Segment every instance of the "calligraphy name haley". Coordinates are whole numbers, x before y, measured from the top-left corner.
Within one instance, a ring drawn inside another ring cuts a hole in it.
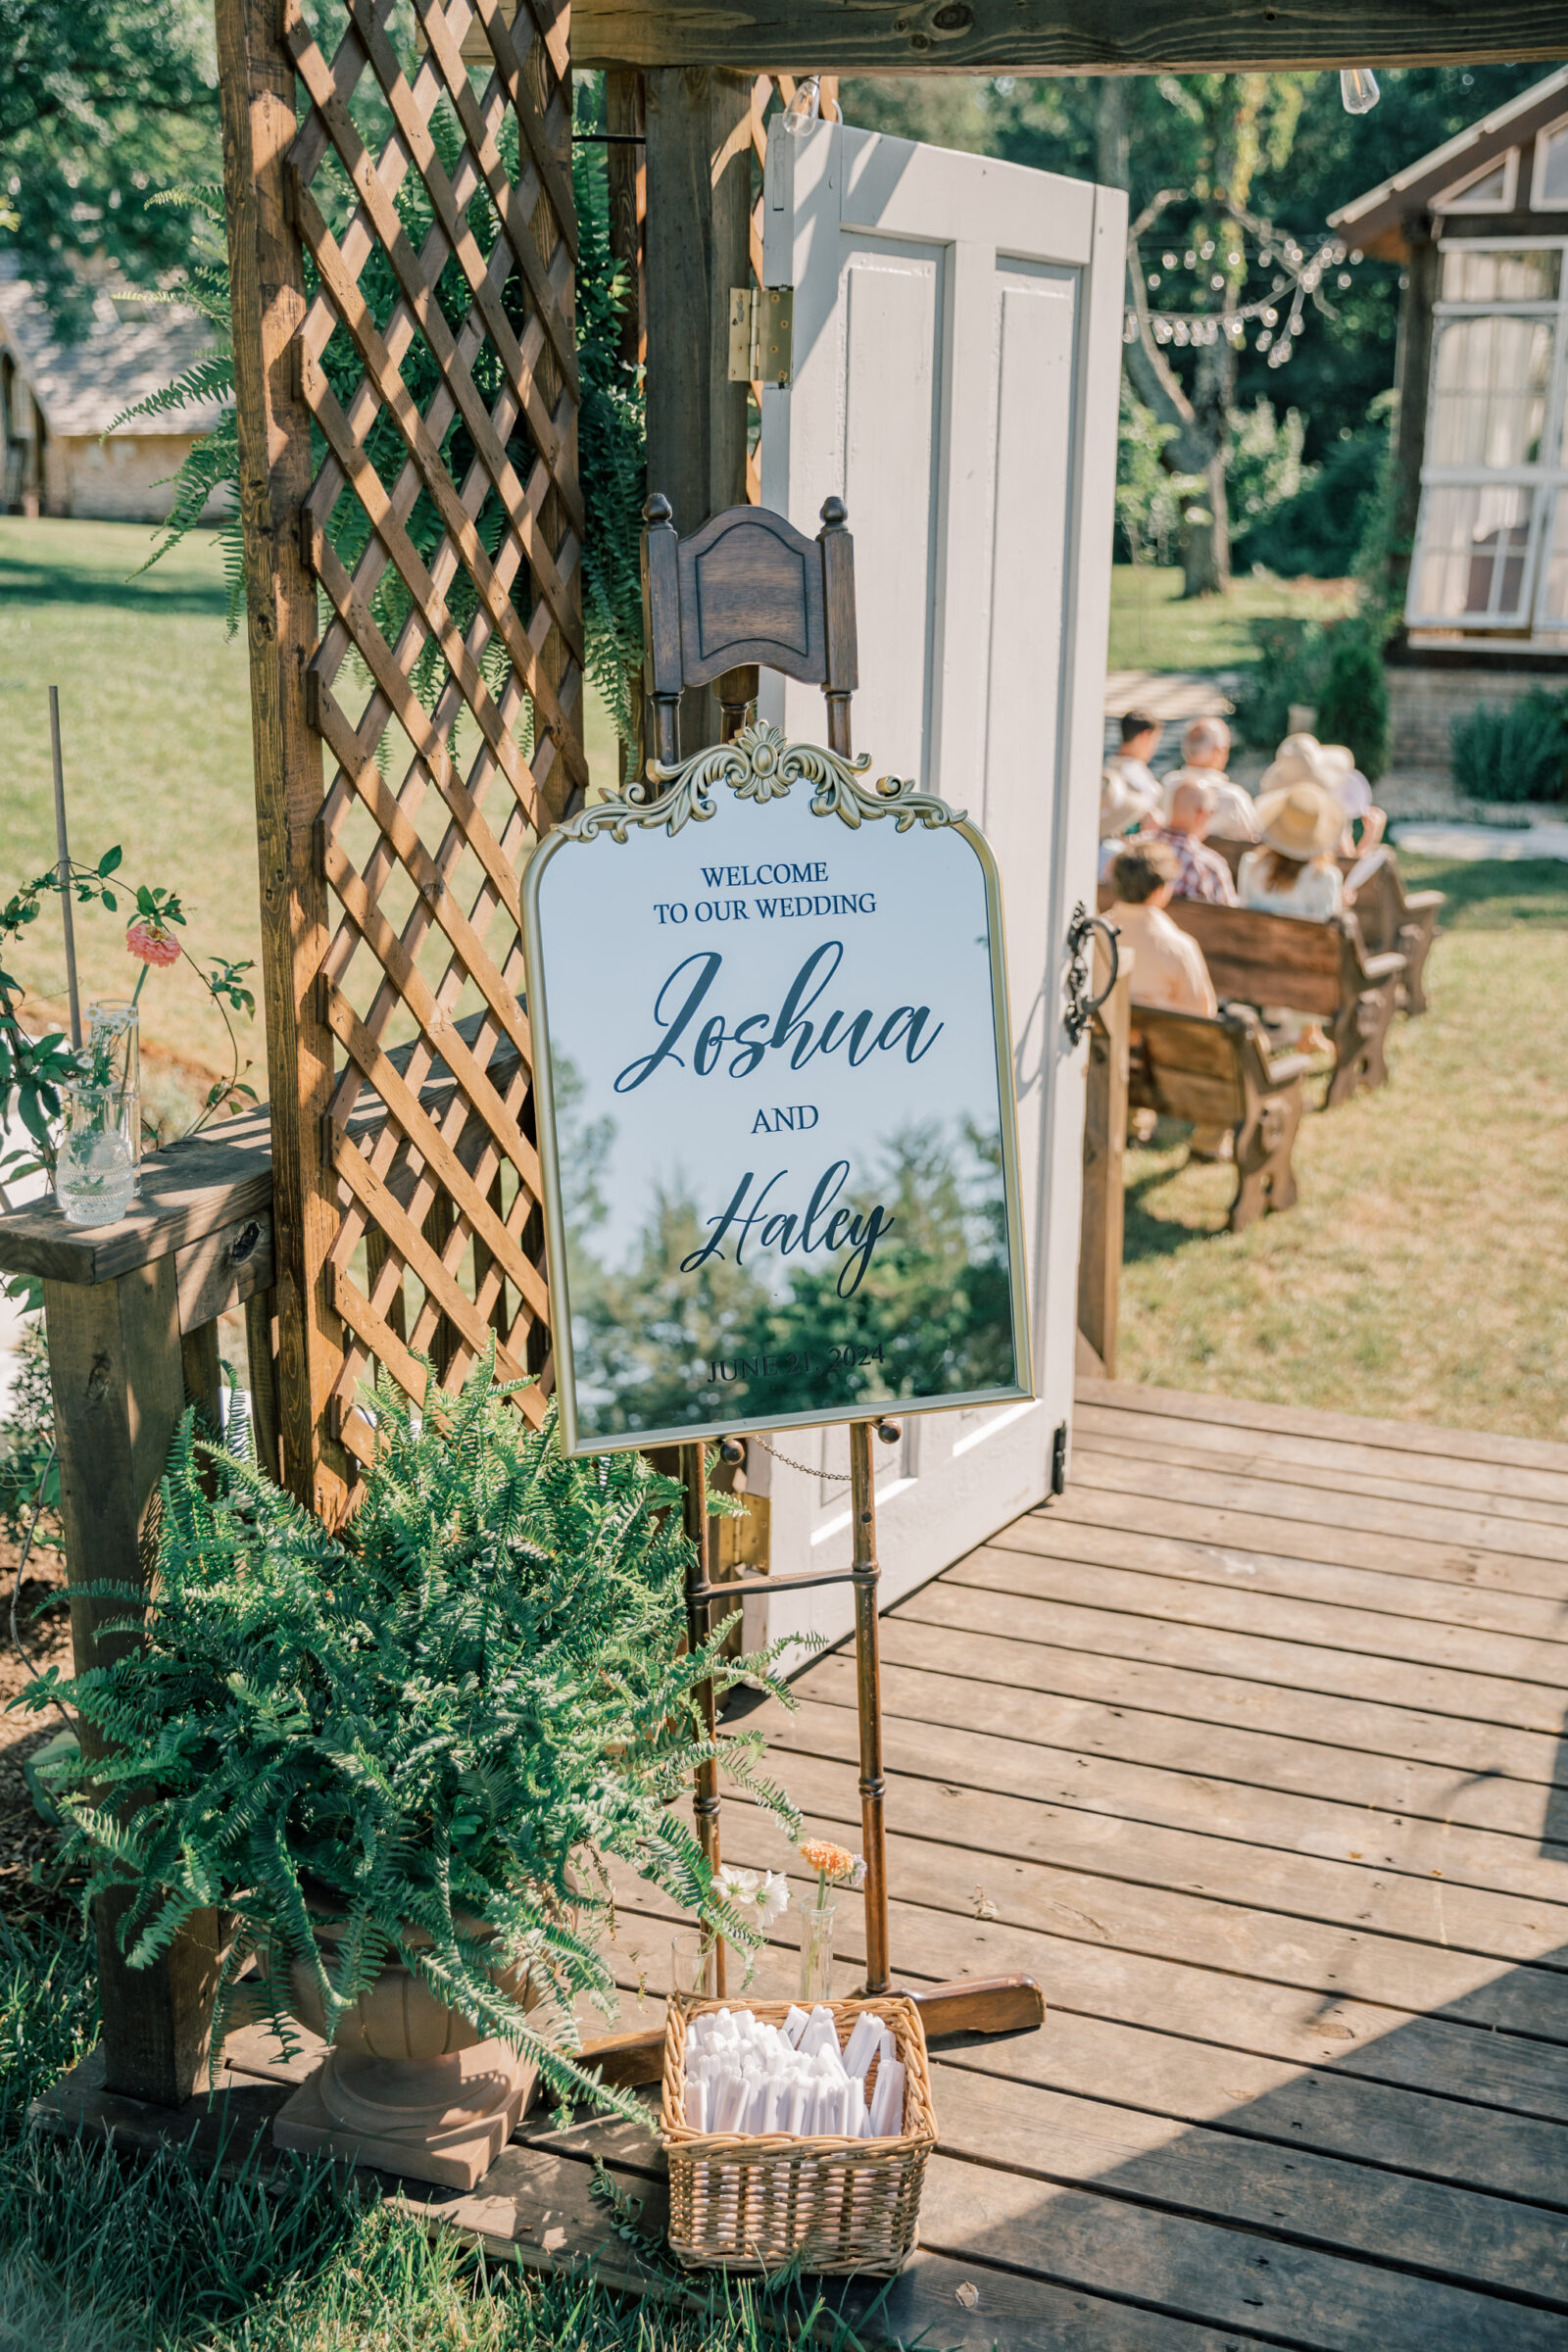
[[[831,1257],[847,1248],[849,1253],[839,1271],[836,1289],[840,1297],[853,1297],[868,1269],[876,1245],[896,1220],[880,1202],[861,1212],[832,1206],[848,1178],[851,1162],[842,1158],[831,1164],[818,1179],[804,1215],[768,1206],[770,1196],[790,1171],[779,1170],[754,1194],[757,1174],[746,1172],[722,1214],[709,1219],[712,1238],[681,1261],[681,1272],[695,1271],[712,1258],[724,1258],[724,1239],[733,1233],[735,1264],[740,1265],[755,1227],[759,1248],[775,1249],[785,1257],[799,1251],[804,1257],[825,1249]]]
[[[638,1090],[665,1063],[686,1067],[681,1044],[689,1046],[692,1070],[705,1077],[712,1073],[729,1048],[727,1075],[740,1079],[753,1072],[769,1053],[785,1054],[791,1069],[800,1070],[815,1056],[844,1049],[850,1064],[858,1067],[874,1054],[902,1050],[908,1064],[923,1060],[945,1026],[933,1021],[930,1007],[900,1004],[882,1016],[868,1007],[853,1014],[837,1007],[811,1017],[844,958],[843,942],[829,941],[817,946],[802,964],[776,1011],[754,1010],[732,1024],[723,1010],[707,1008],[724,961],[718,951],[695,952],[670,972],[654,1002],[654,1023],[663,1033],[656,1047],[627,1064],[614,1080],[614,1092],[625,1094]]]

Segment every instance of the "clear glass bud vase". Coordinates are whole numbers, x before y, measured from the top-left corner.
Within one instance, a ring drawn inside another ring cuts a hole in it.
[[[804,1912],[801,1957],[800,2000],[804,2006],[826,2001],[831,1997],[832,1948],[835,1906],[827,1903]]]
[[[124,1127],[131,1159],[133,1197],[140,1189],[141,1126],[139,1093],[139,1008],[131,1000],[108,1000],[91,1003],[87,1008],[86,1075],[94,1086],[119,1090],[123,1103]]]

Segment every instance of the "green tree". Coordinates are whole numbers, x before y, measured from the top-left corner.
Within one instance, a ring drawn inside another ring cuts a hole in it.
[[[113,274],[147,288],[162,282],[188,260],[191,233],[187,215],[150,200],[182,182],[218,176],[220,141],[211,11],[195,0],[0,0],[0,255],[13,257],[19,274],[34,283],[66,334],[78,335],[87,329],[94,287]]]

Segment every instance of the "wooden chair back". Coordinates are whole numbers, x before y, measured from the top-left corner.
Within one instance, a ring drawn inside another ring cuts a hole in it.
[[[1131,1058],[1137,1075],[1132,1099],[1138,1106],[1201,1126],[1234,1126],[1246,1113],[1247,1096],[1242,1064],[1250,1045],[1254,1083],[1265,1089],[1268,1083],[1267,1065],[1258,1040],[1255,1018],[1247,1010],[1226,1008],[1216,1017],[1135,1004],[1131,1016],[1139,1043]]]
[[[849,702],[858,682],[853,543],[843,500],[830,496],[821,509],[822,528],[813,542],[773,512],[747,504],[724,510],[684,540],[677,535],[668,499],[656,492],[645,505],[641,558],[646,656],[645,688],[653,710],[648,739],[656,757],[667,764],[678,759],[682,691],[711,684],[720,706],[724,741],[736,734],[759,688],[760,665],[822,687],[826,699],[829,748],[847,755],[851,747]]]
[[[1172,920],[1201,948],[1217,997],[1286,1005],[1300,1013],[1332,1017],[1348,994],[1359,993],[1362,958],[1352,920],[1342,916],[1320,923],[1263,911],[1224,906],[1188,899],[1175,899],[1167,909]]]

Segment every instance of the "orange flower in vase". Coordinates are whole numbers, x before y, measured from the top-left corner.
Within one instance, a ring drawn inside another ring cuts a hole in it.
[[[817,1892],[814,1907],[803,1916],[802,1928],[800,1999],[808,2004],[827,1999],[830,1990],[834,1906],[829,1900],[829,1887],[858,1889],[865,1882],[864,1860],[831,1840],[812,1838],[802,1841],[798,1849],[804,1863],[817,1875]]]
[[[167,967],[178,961],[181,952],[177,943],[162,925],[147,919],[138,919],[129,926],[126,935],[127,952],[142,962],[144,969],[139,975],[133,993],[132,1003],[138,1001],[148,970],[153,967]]]

